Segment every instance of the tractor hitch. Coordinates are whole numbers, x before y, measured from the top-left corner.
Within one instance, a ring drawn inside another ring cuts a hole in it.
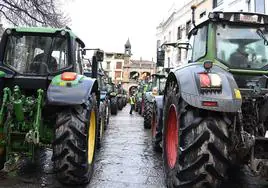
[[[258,175],[262,176],[260,177],[268,178],[268,138],[260,137],[256,137],[254,147],[252,148],[251,155],[250,165],[252,170]]]

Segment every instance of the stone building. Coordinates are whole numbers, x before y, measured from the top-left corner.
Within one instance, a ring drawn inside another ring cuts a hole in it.
[[[155,62],[152,61],[142,60],[142,58],[139,60],[135,60],[131,59],[132,54],[130,41],[129,38],[124,46],[124,53],[120,52],[105,52],[104,62],[103,63],[103,67],[107,74],[111,77],[113,82],[116,83],[122,83],[124,89],[128,91],[131,86],[136,85],[140,79],[144,79],[148,76],[154,73],[155,73],[156,66],[155,68]]]

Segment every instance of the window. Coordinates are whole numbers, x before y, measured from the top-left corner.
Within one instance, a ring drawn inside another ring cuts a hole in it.
[[[28,35],[19,37],[10,35],[7,41],[7,47],[5,52],[5,56],[4,63],[13,69],[22,74],[34,74],[45,75],[49,73],[54,73],[64,68],[68,67],[67,54],[66,56],[68,45],[67,47],[67,42],[66,38],[55,37],[51,36],[51,37],[32,36]]]
[[[178,54],[177,59],[179,63],[181,60],[181,48],[178,49]]]
[[[264,45],[264,41],[256,32],[252,27],[235,26],[228,26],[223,27],[222,25],[218,25],[216,29],[217,35],[216,41],[217,51],[217,58],[227,65],[232,68],[244,69],[248,69],[267,70],[268,64],[268,60],[267,62],[268,56],[268,46]],[[266,38],[268,37],[268,33],[264,32]],[[247,38],[247,42],[243,42],[245,38]],[[261,29],[264,30],[263,26]]]
[[[169,31],[168,41],[171,42],[171,31]]]
[[[110,65],[111,63],[112,62],[108,61],[106,63],[106,69],[110,69]]]
[[[76,62],[75,60],[76,64],[76,69],[78,73],[82,74],[82,56],[81,51],[82,53],[81,46],[77,41],[76,43],[76,53],[75,58]]]
[[[177,32],[177,40],[181,39],[182,38],[181,27],[178,27]]]
[[[55,69],[53,70],[60,69],[64,68],[68,66],[67,61],[67,42],[66,40],[62,41],[62,39],[55,39],[54,41],[56,47],[57,45],[57,48],[53,49],[52,53],[52,57],[54,57],[56,59],[57,63],[58,64],[53,66],[56,66],[52,69]]]
[[[122,62],[116,62],[116,69],[122,69]]]
[[[200,28],[197,33],[194,37],[193,52],[193,61],[195,61],[199,59],[205,55],[206,53],[206,46],[207,42],[206,44],[207,38],[207,26],[203,26],[205,27]]]
[[[213,8],[215,8],[222,4],[223,2],[223,0],[213,0]]]
[[[204,17],[206,15],[206,11],[205,11],[200,14],[200,18]]]
[[[120,78],[121,78],[121,71],[115,71],[115,79]]]
[[[258,13],[263,13],[264,15],[265,11],[265,0],[255,0],[255,12]]]
[[[191,21],[188,21],[186,24],[186,37],[189,33],[191,28]]]

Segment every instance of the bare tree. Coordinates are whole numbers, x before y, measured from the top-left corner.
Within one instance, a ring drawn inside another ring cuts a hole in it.
[[[29,26],[42,26],[61,27],[66,25],[71,19],[63,13],[60,9],[60,0],[0,0],[0,16],[16,26],[20,25]]]

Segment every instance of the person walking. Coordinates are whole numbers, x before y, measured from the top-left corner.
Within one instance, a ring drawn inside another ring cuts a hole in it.
[[[129,99],[129,102],[131,106],[129,114],[132,114],[133,109],[134,111],[135,105],[135,97],[133,95],[132,93]]]

